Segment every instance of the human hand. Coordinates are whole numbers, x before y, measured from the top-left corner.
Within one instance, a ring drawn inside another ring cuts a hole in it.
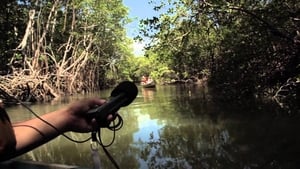
[[[98,127],[102,124],[97,123],[96,119],[91,119],[87,118],[87,113],[88,111],[96,106],[100,106],[106,102],[107,101],[103,99],[93,98],[89,98],[91,99],[86,99],[78,101],[73,103],[68,106],[63,110],[66,118],[65,120],[66,122],[65,126],[64,131],[85,132],[89,132],[94,130],[99,128]],[[112,121],[114,117],[110,114],[107,119],[109,121],[107,122]]]
[[[106,100],[94,98],[89,98],[91,99],[86,99],[75,102],[61,109],[48,113],[46,113],[39,117],[24,121],[12,124],[12,126],[8,119],[4,118],[0,119],[0,161],[6,160],[12,158],[29,151],[41,145],[63,133],[70,131],[79,132],[83,133],[93,131],[98,129],[101,124],[97,123],[96,119],[88,118],[87,113],[88,111],[96,106],[100,106],[106,102]],[[112,121],[114,117],[111,115],[107,117],[108,122]],[[4,115],[1,111],[0,114]]]

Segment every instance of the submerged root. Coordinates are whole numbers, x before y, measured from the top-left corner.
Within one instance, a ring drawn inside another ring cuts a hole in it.
[[[48,101],[59,97],[59,95],[51,86],[51,82],[47,76],[41,76],[25,75],[27,74],[21,72],[3,76],[0,76],[0,99],[5,103],[10,104],[14,104],[18,102],[16,100],[11,97],[13,97],[17,99],[22,102],[27,102]]]

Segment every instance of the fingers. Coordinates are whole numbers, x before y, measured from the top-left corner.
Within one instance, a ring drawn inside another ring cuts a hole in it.
[[[118,112],[117,112],[113,114],[109,114],[109,115],[107,119],[109,121],[113,121],[117,118]]]
[[[93,107],[97,105],[98,105],[98,106],[103,104],[107,101],[105,99],[93,98],[90,99],[89,100],[88,98],[87,103],[89,107]]]
[[[108,121],[113,121],[114,119],[113,115],[111,114],[109,114],[107,118]]]
[[[95,130],[99,129],[99,125],[94,117],[91,121],[90,125],[91,125],[92,130],[90,131],[97,131]]]

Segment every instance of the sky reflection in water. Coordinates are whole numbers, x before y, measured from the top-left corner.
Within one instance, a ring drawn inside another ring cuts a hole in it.
[[[157,119],[150,119],[150,116],[146,114],[140,114],[137,119],[139,131],[138,131],[133,134],[134,142],[136,142],[140,141],[145,142],[149,141],[149,137],[151,136],[153,140],[158,140],[160,136],[159,135],[159,130],[164,126],[160,124],[159,126],[158,121]]]

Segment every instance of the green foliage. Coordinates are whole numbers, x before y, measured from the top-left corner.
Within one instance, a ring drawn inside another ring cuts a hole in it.
[[[129,79],[137,82],[140,81],[142,76],[150,76],[155,80],[158,82],[165,78],[170,78],[170,74],[174,72],[173,71],[169,69],[167,64],[158,60],[156,54],[152,53],[148,53],[148,57],[140,56],[136,56],[130,55],[128,56],[121,62],[120,67],[121,73],[120,71],[120,76],[122,76],[122,79]]]
[[[4,69],[6,65],[9,61],[12,56],[12,52],[11,49],[15,49],[22,37],[26,27],[26,24],[27,16],[25,15],[27,10],[27,6],[24,5],[26,4],[19,4],[17,3],[22,1],[9,1],[5,0],[0,2],[0,30],[1,34],[0,45],[0,70]],[[22,6],[22,8],[18,7]]]
[[[161,0],[161,4],[154,4],[154,8],[158,10],[165,8],[170,8],[158,18],[147,19],[141,22],[141,36],[149,37],[153,39],[148,45],[146,53],[155,53],[154,57],[158,60],[165,63],[168,68],[178,74],[180,78],[188,77],[205,73],[210,75],[210,81],[216,89],[220,89],[218,93],[231,98],[236,98],[257,95],[264,95],[266,91],[271,91],[274,95],[274,90],[290,78],[299,76],[299,43],[299,17],[300,3],[291,0],[283,1],[276,0],[272,1],[197,1],[194,0],[185,1],[169,1],[169,6]]]
[[[209,76],[211,82],[220,94],[234,98],[264,94],[268,91],[274,94],[279,87],[291,78],[299,78],[299,46],[300,42],[299,19],[300,2],[291,0],[253,1],[223,1],[215,0],[207,1],[185,0],[151,1],[154,10],[162,12],[159,16],[140,21],[140,35],[136,38],[141,40],[145,37],[151,39],[146,46],[145,57],[135,57],[129,47],[133,42],[126,37],[124,25],[130,21],[127,15],[129,11],[120,0],[114,1],[105,0],[63,1],[40,1],[36,4],[26,0],[24,1],[1,1],[0,24],[0,29],[2,37],[0,41],[1,65],[6,65],[13,57],[22,68],[25,58],[31,63],[36,59],[41,68],[46,65],[50,69],[44,72],[55,73],[56,66],[60,64],[65,68],[73,63],[83,55],[77,53],[82,53],[88,56],[88,64],[80,68],[85,69],[79,73],[83,81],[88,80],[90,84],[101,81],[101,85],[125,79],[138,81],[142,75],[148,75],[159,81],[166,81],[176,78],[183,78]],[[21,52],[14,51],[22,40],[27,26],[29,9],[36,9],[33,27],[34,32]],[[96,79],[89,79],[91,73]],[[41,39],[43,32],[45,32],[45,38]],[[35,56],[36,52],[40,52],[40,56]],[[53,8],[55,12],[50,15]]]
[[[52,74],[65,73],[69,75],[60,75],[66,77],[74,74],[75,81],[71,80],[71,84],[78,83],[83,84],[84,88],[89,88],[100,81],[100,86],[105,85],[110,82],[120,79],[119,75],[121,71],[119,68],[121,63],[129,54],[128,50],[129,42],[127,39],[124,25],[129,21],[127,17],[128,10],[120,0],[112,1],[107,0],[61,1],[38,1],[36,4],[26,0],[22,1],[1,1],[0,23],[2,25],[0,29],[2,37],[0,41],[1,65],[6,65],[10,60],[14,60],[12,66],[16,66],[17,62],[21,68],[30,67],[32,71],[43,73],[48,73]],[[30,20],[32,28],[24,42],[22,47],[15,50],[22,40],[25,34],[26,27],[29,22],[29,9],[35,12],[32,20]],[[60,80],[64,83],[59,77],[54,79],[58,81]],[[40,72],[39,68],[45,70]],[[59,86],[59,81],[55,85]]]

